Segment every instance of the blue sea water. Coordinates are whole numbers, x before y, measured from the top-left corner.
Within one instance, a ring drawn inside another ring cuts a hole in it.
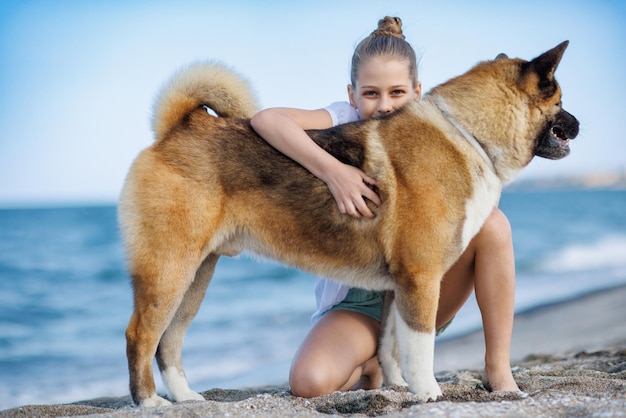
[[[127,376],[124,331],[132,310],[131,289],[125,269],[123,251],[117,230],[115,206],[38,209],[0,209],[0,410],[27,404],[63,403],[105,396],[127,395]],[[309,318],[314,308],[313,276],[269,262],[259,262],[245,255],[234,258],[221,258],[201,310],[187,333],[183,357],[191,387],[199,391],[216,387],[227,388],[286,383],[291,358],[310,326]],[[516,256],[517,284],[516,311],[520,312],[626,283],[626,191],[577,191],[519,192],[504,192],[500,206],[512,223]],[[480,328],[480,316],[475,304],[470,300],[442,338],[451,338]],[[157,375],[158,391],[164,389]]]

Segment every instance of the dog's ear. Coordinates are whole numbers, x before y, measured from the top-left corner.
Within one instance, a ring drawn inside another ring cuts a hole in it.
[[[508,58],[507,54],[503,53],[501,53],[497,55],[495,59],[496,60],[508,59]]]
[[[543,78],[552,79],[555,71],[570,41],[565,41],[531,61],[530,65],[538,75]]]
[[[538,89],[547,96],[551,96],[553,94],[556,87],[554,81],[554,74],[563,55],[570,41],[565,41],[529,62],[523,64],[522,71],[526,78],[531,77],[538,77]]]

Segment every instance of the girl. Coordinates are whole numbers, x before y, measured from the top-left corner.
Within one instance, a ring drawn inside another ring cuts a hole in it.
[[[358,168],[343,164],[314,143],[306,133],[306,129],[325,129],[340,124],[379,116],[395,111],[411,101],[420,100],[421,84],[418,80],[416,53],[403,36],[400,18],[386,17],[378,22],[378,29],[357,45],[352,58],[351,83],[348,87],[349,102],[336,102],[324,109],[310,110],[283,108],[266,109],[254,115],[251,121],[253,128],[271,145],[300,164],[326,183],[341,212],[356,217],[375,217],[366,205],[365,198],[378,206],[382,203],[379,197],[368,185],[375,185],[377,181]],[[340,390],[379,388],[382,383],[382,373],[376,356],[382,310],[382,293],[353,288],[328,280],[318,279],[316,285],[317,311],[313,318],[315,323],[296,354],[292,364],[289,379],[292,393],[297,396],[314,397]],[[482,316],[486,349],[483,382],[494,391],[519,391],[510,368],[510,343],[513,325],[515,272],[511,231],[507,217],[496,207],[486,223],[457,262],[445,275],[441,287],[437,321],[437,330],[442,331],[474,290]]]

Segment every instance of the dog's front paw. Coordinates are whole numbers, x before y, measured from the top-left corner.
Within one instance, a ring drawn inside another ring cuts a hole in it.
[[[165,399],[155,394],[147,398],[142,400],[136,405],[139,407],[144,407],[151,408],[156,407],[167,406],[172,405],[172,403]]]
[[[409,385],[409,391],[415,394],[421,401],[426,402],[431,400],[435,401],[442,396],[442,392],[434,377],[430,378],[410,384]]]

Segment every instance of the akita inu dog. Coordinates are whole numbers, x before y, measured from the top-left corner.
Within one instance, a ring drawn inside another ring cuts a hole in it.
[[[181,348],[185,331],[196,314],[220,255],[234,255],[244,250],[358,287],[393,291],[395,296],[379,353],[387,384],[408,383],[408,389],[426,401],[442,395],[433,373],[435,325],[441,278],[464,250],[498,202],[502,185],[512,180],[536,155],[556,160],[569,154],[569,140],[578,134],[579,122],[561,107],[561,90],[553,75],[568,44],[564,42],[531,61],[501,57],[477,64],[472,70],[433,89],[423,99],[387,116],[308,133],[317,143],[340,160],[361,168],[376,180],[382,202],[375,219],[357,219],[341,214],[325,184],[299,165],[270,146],[252,130],[248,119],[256,110],[256,103],[245,81],[220,64],[195,64],[177,73],[163,89],[156,103],[153,124],[156,141],[136,158],[128,174],[119,203],[119,221],[125,242],[134,293],[134,311],[126,332],[131,395],[135,405],[152,406],[170,403],[156,394],[151,362],[155,356],[172,401],[203,400],[188,387],[181,361]],[[206,107],[213,109],[219,117],[208,115]]]

